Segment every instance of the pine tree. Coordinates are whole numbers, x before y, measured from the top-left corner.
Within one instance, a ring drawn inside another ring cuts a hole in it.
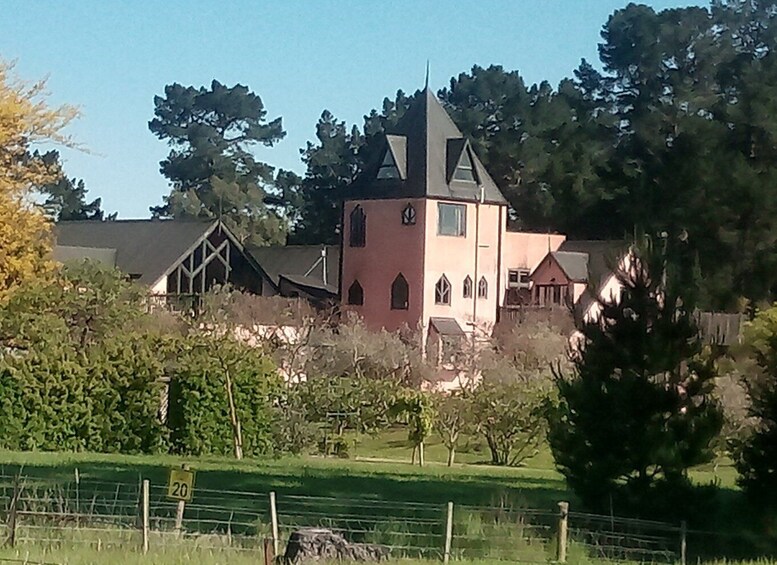
[[[606,510],[614,499],[620,508],[640,502],[648,503],[657,488],[667,488],[676,493],[689,486],[687,468],[712,460],[713,452],[710,445],[722,426],[721,410],[711,396],[715,371],[714,360],[705,354],[693,318],[693,297],[679,291],[688,286],[692,262],[682,271],[666,267],[670,255],[680,253],[671,249],[658,251],[650,243],[633,247],[625,268],[616,274],[624,289],[618,303],[602,302],[600,319],[582,324],[582,349],[576,357],[571,376],[555,372],[560,401],[550,416],[549,440],[556,463],[575,492],[590,509]]]

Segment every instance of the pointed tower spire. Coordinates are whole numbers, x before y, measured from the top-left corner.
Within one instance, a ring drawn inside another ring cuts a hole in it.
[[[430,66],[429,59],[427,59],[426,66],[425,80],[425,84],[424,88],[426,91],[429,87],[429,82]]]

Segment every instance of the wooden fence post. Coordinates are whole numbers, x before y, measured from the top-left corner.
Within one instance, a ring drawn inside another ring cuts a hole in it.
[[[454,505],[451,500],[447,505],[447,515],[443,561],[445,565],[448,565],[450,558],[452,542],[453,524],[453,517]]]
[[[562,563],[566,563],[568,536],[568,523],[569,503],[563,501],[558,503],[559,509],[559,513],[557,539],[557,562]]]
[[[680,527],[680,565],[686,565],[687,555],[687,521],[683,520]]]
[[[17,518],[18,504],[20,493],[19,477],[17,474],[14,478],[13,493],[8,516],[7,531],[8,535],[7,540],[7,545],[14,548],[16,541]]]
[[[147,555],[149,547],[149,524],[150,484],[148,478],[142,481],[142,491],[141,502],[142,506],[141,510],[142,522],[142,553]]]
[[[265,538],[263,541],[264,559],[264,565],[274,565],[275,561],[275,555],[273,543],[273,540]]]
[[[279,532],[277,511],[276,500],[276,494],[273,490],[270,494],[270,507],[272,530],[272,536],[274,555],[278,555],[279,551]]]
[[[176,518],[175,523],[175,527],[176,535],[180,536],[182,531],[183,525],[183,520],[185,508],[185,500],[179,500],[177,504]],[[182,464],[181,468],[185,471],[189,471],[191,467],[187,464]]]

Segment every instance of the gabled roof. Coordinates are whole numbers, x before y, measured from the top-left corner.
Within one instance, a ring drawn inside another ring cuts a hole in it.
[[[583,253],[587,255],[587,282],[595,288],[599,287],[613,272],[622,256],[628,251],[628,243],[624,241],[610,240],[567,240],[562,243],[557,252],[572,253]]]
[[[182,220],[154,220],[75,221],[58,222],[54,229],[56,244],[53,255],[67,261],[89,258],[109,263],[111,256],[115,258],[112,265],[129,275],[135,277],[143,284],[154,284],[183,255],[199,240],[218,225],[218,221]]]
[[[368,165],[347,192],[347,199],[427,198],[476,202],[481,198],[481,189],[484,203],[506,205],[506,200],[475,153],[471,150],[473,169],[480,184],[448,178],[449,159],[453,159],[457,165],[466,146],[464,137],[430,89],[427,88],[416,96],[405,114],[395,127],[388,131],[375,162]],[[401,144],[397,140],[398,136],[404,138],[406,146],[406,179],[377,179],[377,172],[388,148],[396,155]]]
[[[305,286],[319,288],[336,293],[339,286],[339,269],[340,247],[336,245],[292,245],[288,246],[248,247],[247,251],[267,275],[277,288],[282,276],[293,283]],[[326,279],[324,275],[324,263],[322,255],[322,249],[326,254]]]
[[[588,262],[589,258],[588,254],[579,252],[557,251],[550,254],[556,261],[563,271],[568,279],[573,282],[588,282]]]

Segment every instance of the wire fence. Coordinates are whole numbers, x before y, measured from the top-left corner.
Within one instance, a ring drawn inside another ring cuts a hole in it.
[[[573,560],[585,557],[614,562],[673,563],[685,561],[685,529],[665,523],[573,512],[562,509],[529,509],[504,503],[499,506],[418,503],[373,497],[349,498],[219,490],[197,488],[191,501],[183,504],[168,497],[167,485],[156,484],[130,483],[114,483],[86,480],[57,483],[29,477],[0,476],[1,509],[6,539],[13,546],[33,545],[53,549],[76,546],[135,551],[179,545],[209,550],[255,553],[257,562],[268,558],[267,552],[282,554],[293,533],[306,528],[326,528],[351,543],[383,547],[392,558],[437,561],[476,561],[526,563]]]

